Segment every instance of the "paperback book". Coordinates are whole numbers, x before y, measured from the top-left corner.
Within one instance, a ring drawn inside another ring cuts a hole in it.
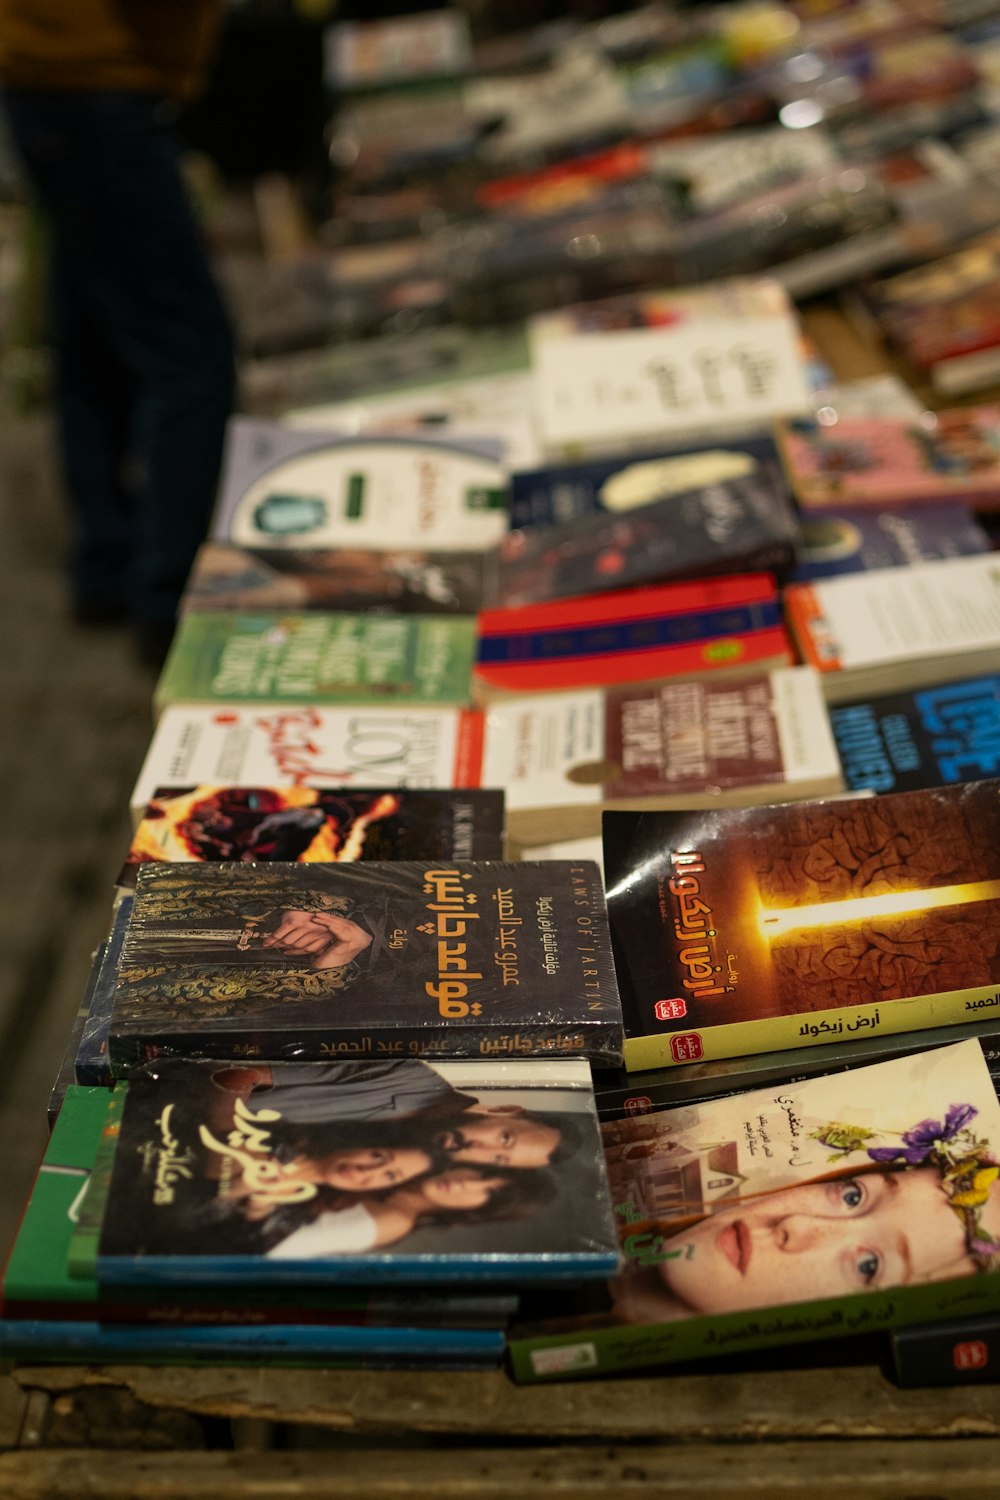
[[[778,416],[808,411],[811,406],[794,309],[777,281],[738,279],[701,287],[628,295],[562,309],[535,317],[529,328],[532,364],[536,377],[539,431],[547,448],[568,444],[616,446],[661,440],[665,435],[764,426]]]
[[[260,1287],[219,1290],[173,1285],[164,1296],[156,1287],[119,1288],[110,1296],[99,1291],[96,1275],[96,1239],[107,1195],[118,1132],[125,1085],[114,1091],[69,1085],[63,1112],[54,1126],[4,1273],[0,1306],[1,1327],[13,1334],[12,1323],[58,1324],[62,1331],[46,1335],[38,1328],[28,1335],[28,1347],[37,1351],[44,1338],[74,1344],[62,1325],[82,1322],[92,1326],[82,1337],[92,1343],[95,1358],[108,1353],[93,1330],[109,1324],[158,1325],[162,1331],[198,1327],[235,1327],[253,1325],[337,1325],[346,1328],[493,1330],[492,1345],[518,1303],[515,1295],[494,1290],[488,1292],[409,1289],[403,1292],[362,1287]],[[84,1207],[93,1196],[99,1155],[110,1144],[90,1266],[68,1263]]]
[[[749,473],[655,500],[620,514],[600,511],[559,525],[527,527],[509,532],[499,551],[498,602],[501,607],[535,605],[557,599],[644,584],[749,572],[772,572],[784,579],[796,565],[802,535],[785,486],[773,484],[765,473]]]
[[[910,790],[1000,776],[1000,672],[964,681],[943,683],[924,689],[886,695],[830,706],[830,721],[847,785],[851,790],[870,790],[876,793]]]
[[[585,1061],[500,1061],[486,1073],[481,1063],[435,1063],[406,1059],[380,1064],[273,1065],[257,1083],[252,1070],[179,1060],[135,1077],[129,1085],[101,1230],[97,1265],[99,1285],[273,1285],[499,1283],[593,1279],[618,1268],[619,1256],[588,1066]]]
[[[988,1383],[996,1383],[1000,1374],[1000,1310],[989,1310],[975,1316],[943,1322],[895,1329],[890,1336],[893,1374],[897,1383],[904,1388],[916,1388]]]
[[[159,791],[203,784],[302,787],[468,788],[481,786],[483,719],[479,711],[442,708],[325,707],[305,704],[248,706],[230,701],[213,706],[177,705],[167,707],[160,718],[129,800],[135,825]]]
[[[1000,781],[989,780],[913,792],[691,814],[610,812],[604,816],[605,869],[615,957],[626,1021],[625,1064],[630,1071],[797,1047],[994,1018],[1000,997]]]
[[[802,546],[800,559],[790,581],[803,582],[840,575],[896,567],[906,567],[925,561],[990,552],[990,537],[964,504],[957,502],[923,502],[862,510],[809,509],[801,516]]]
[[[839,506],[847,508],[960,500],[976,508],[991,509],[1000,507],[1000,406],[979,406],[926,413],[916,422],[891,419],[841,420],[829,426],[814,418],[797,418],[776,425],[778,444],[791,487],[799,504],[806,508]]]
[[[721,436],[701,444],[626,451],[583,462],[565,462],[514,469],[510,481],[510,520],[512,528],[559,525],[576,522],[598,511],[618,514],[724,481],[756,474],[782,493],[787,490],[776,445],[771,435],[756,432],[730,437]]]
[[[265,419],[237,417],[230,421],[211,540],[256,548],[354,548],[396,551],[403,547],[461,552],[494,548],[507,529],[506,481],[497,443],[446,441],[427,437],[310,432]]]
[[[223,542],[205,542],[198,551],[181,600],[182,612],[296,612],[322,610],[376,614],[471,615],[493,599],[496,591],[496,560],[494,551],[373,550],[356,547],[250,548]]]
[[[140,1061],[161,1055],[316,1059],[339,1055],[360,1058],[409,1054],[487,1058],[524,1055],[587,1056],[615,1063],[621,1059],[622,1027],[600,871],[591,863],[403,862],[341,864],[145,864],[137,873],[133,912],[125,935],[109,1037],[112,1068],[117,1077]]]
[[[953,558],[788,586],[785,592],[786,618],[803,659],[821,672],[826,700],[836,704],[868,694],[916,689],[944,681],[975,677],[995,669],[1000,651],[1000,560],[994,552],[978,556]]]
[[[610,808],[743,806],[755,803],[832,794],[843,790],[843,781],[817,674],[809,668],[790,667],[733,681],[696,680],[514,698],[493,702],[486,716],[483,781],[504,788],[508,838],[518,847],[597,835],[602,810]]]
[[[380,790],[376,788],[259,787],[207,785],[157,793],[145,811],[116,882],[119,889],[134,889],[137,870],[143,863],[244,862],[319,863],[394,860],[497,860],[503,858],[504,798],[502,791]]]
[[[154,693],[154,711],[159,713],[170,703],[258,702],[276,706],[287,703],[463,705],[469,701],[476,646],[475,617],[377,616],[320,612],[292,614],[183,613]]]
[[[1000,1104],[976,1043],[968,1042],[863,1068],[604,1125],[601,1129],[626,1266],[601,1295],[566,1297],[560,1316],[558,1299],[511,1329],[510,1358],[515,1379],[531,1382],[660,1366],[681,1360],[993,1313],[1000,1307]]]
[[[482,611],[478,616],[473,695],[478,703],[519,693],[701,677],[731,678],[791,664],[793,657],[777,587],[771,574],[747,575],[610,592],[532,606]]]

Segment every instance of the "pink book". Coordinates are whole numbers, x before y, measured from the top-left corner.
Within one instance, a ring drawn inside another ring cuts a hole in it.
[[[779,449],[795,496],[803,507],[878,505],[961,498],[983,509],[1000,509],[1000,405],[987,405],[924,413],[919,419],[841,420],[827,426],[812,418],[779,422],[776,433]]]

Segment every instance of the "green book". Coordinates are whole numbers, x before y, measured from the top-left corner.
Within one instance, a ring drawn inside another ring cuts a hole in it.
[[[153,698],[156,713],[172,703],[306,703],[326,705],[464,705],[469,702],[471,675],[476,647],[476,622],[473,616],[392,616],[308,611],[304,613],[190,613],[183,616]]]
[[[118,1084],[110,1094],[102,1130],[94,1146],[90,1176],[76,1209],[75,1222],[66,1255],[68,1275],[75,1280],[96,1284],[96,1262],[99,1237],[109,1190],[124,1103],[128,1084]]]
[[[97,1301],[96,1280],[76,1280],[68,1271],[68,1253],[79,1211],[113,1095],[106,1087],[69,1086],[50,1138],[3,1279],[3,1303],[5,1312],[11,1302],[37,1304],[44,1302],[91,1304]]]

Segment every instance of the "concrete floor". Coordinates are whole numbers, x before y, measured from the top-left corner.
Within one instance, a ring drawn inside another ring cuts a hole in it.
[[[91,954],[110,924],[112,885],[129,839],[127,798],[150,737],[153,673],[137,664],[128,632],[118,628],[80,629],[68,617],[62,565],[67,530],[50,417],[44,412],[23,416],[13,411],[9,391],[0,387],[0,538],[3,550],[3,586],[0,590],[0,953],[0,1139],[4,1144],[4,1169],[0,1175],[0,1251],[5,1257],[47,1136],[46,1104],[89,973]]]

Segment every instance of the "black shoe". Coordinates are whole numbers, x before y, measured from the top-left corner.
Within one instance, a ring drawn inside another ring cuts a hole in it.
[[[162,668],[169,652],[175,629],[174,623],[168,624],[145,624],[137,626],[136,645],[137,656],[141,664],[158,671]]]

